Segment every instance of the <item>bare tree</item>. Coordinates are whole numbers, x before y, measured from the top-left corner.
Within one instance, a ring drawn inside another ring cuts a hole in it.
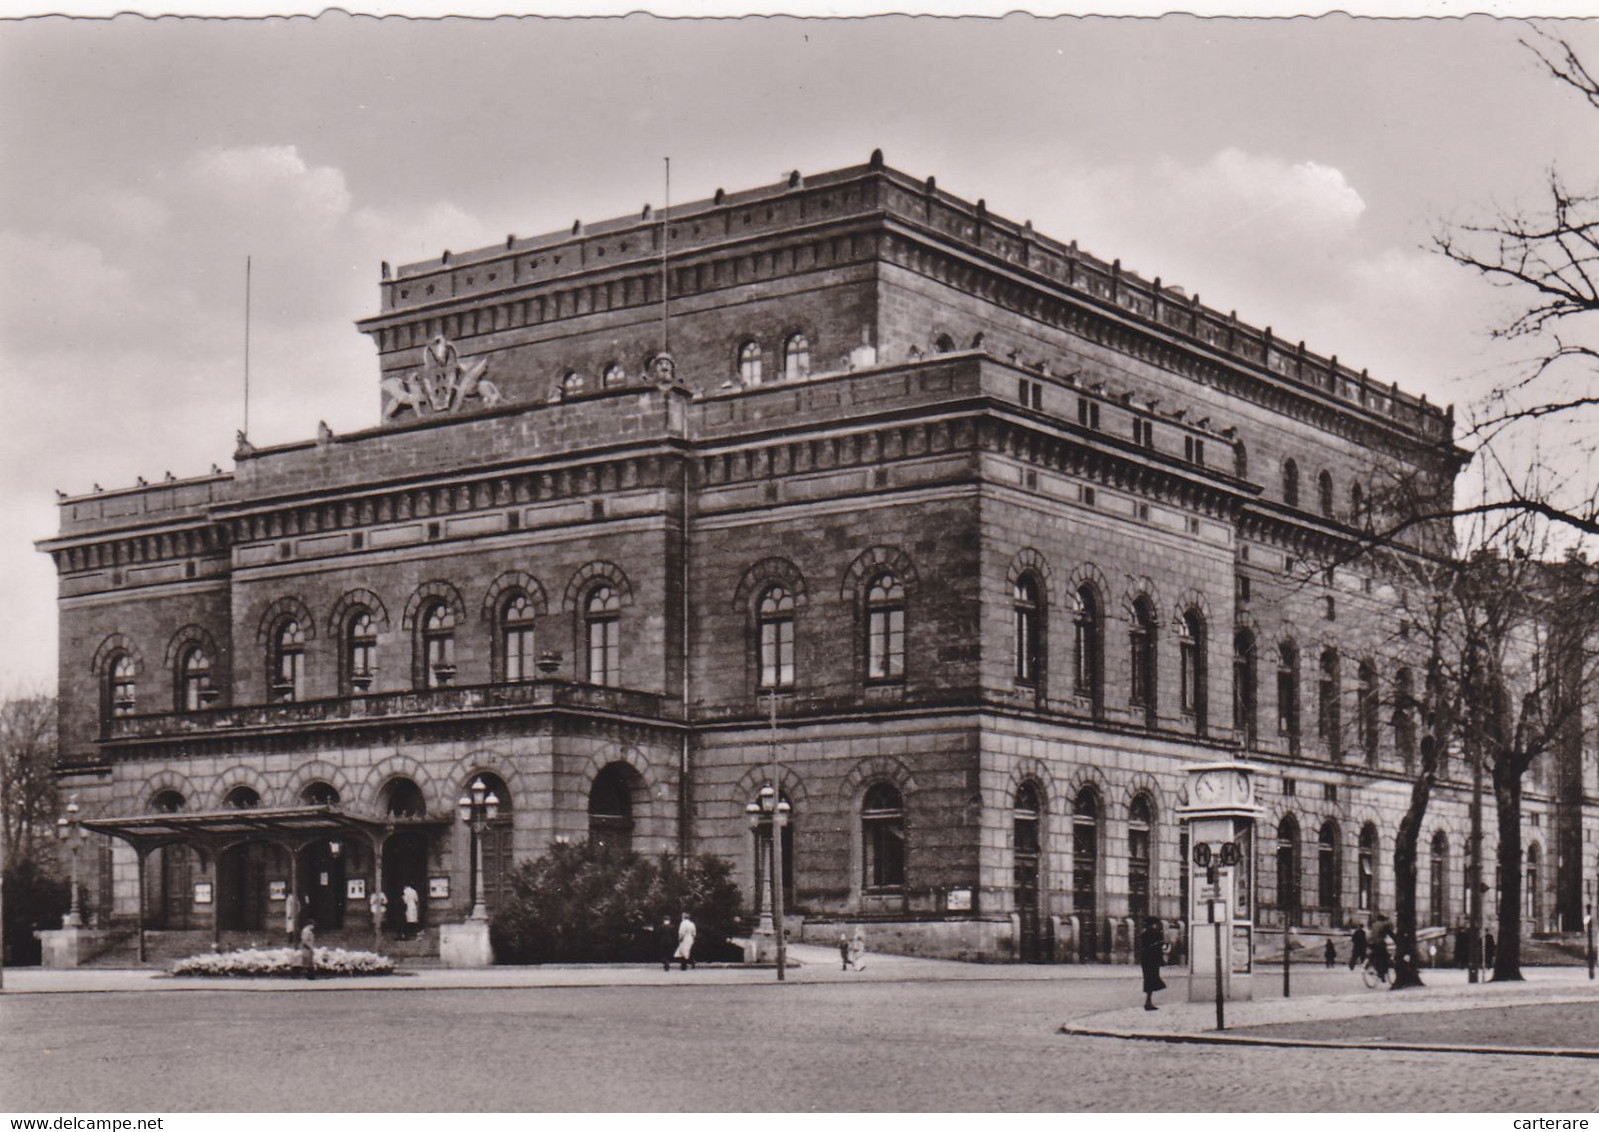
[[[57,701],[53,695],[34,694],[13,696],[0,702],[0,827],[7,863],[52,857],[54,843],[51,834],[58,807],[54,766],[57,750]]]

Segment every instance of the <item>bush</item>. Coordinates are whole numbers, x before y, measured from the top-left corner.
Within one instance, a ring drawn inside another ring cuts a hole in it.
[[[177,961],[170,972],[175,976],[220,977],[294,977],[303,973],[299,958],[299,948],[284,948],[261,950],[252,948],[228,952],[206,953]],[[394,966],[392,959],[372,952],[318,947],[313,951],[315,968],[318,974],[356,976],[393,974]]]
[[[4,961],[7,966],[37,965],[41,960],[41,943],[32,936],[35,930],[59,929],[70,906],[70,883],[47,874],[36,861],[29,858],[20,858],[9,863],[4,870],[4,916],[3,925]]]
[[[659,960],[661,952],[659,925],[669,916],[675,928],[680,911],[689,911],[697,926],[696,960],[735,959],[743,954],[728,940],[737,930],[741,893],[731,879],[731,863],[706,854],[682,868],[669,853],[653,858],[618,852],[584,841],[574,843],[553,843],[544,857],[518,864],[510,874],[508,896],[491,921],[491,936],[498,961],[509,963],[572,962],[623,962]]]

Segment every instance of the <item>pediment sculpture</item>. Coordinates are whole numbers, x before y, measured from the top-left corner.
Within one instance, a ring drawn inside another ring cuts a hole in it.
[[[380,384],[383,397],[382,419],[386,422],[409,410],[416,417],[465,411],[469,408],[486,407],[502,403],[506,399],[493,381],[487,377],[488,358],[462,360],[455,345],[442,335],[437,335],[422,348],[421,368],[406,376],[394,375],[383,378]]]

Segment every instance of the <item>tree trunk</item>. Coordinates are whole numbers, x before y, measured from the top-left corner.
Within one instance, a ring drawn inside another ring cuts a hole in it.
[[[1423,986],[1416,939],[1417,917],[1418,843],[1437,767],[1437,744],[1432,736],[1425,736],[1421,744],[1421,766],[1413,782],[1409,804],[1399,826],[1394,853],[1395,884],[1394,975],[1393,990]]]
[[[1494,757],[1492,774],[1499,839],[1497,854],[1499,869],[1499,903],[1497,919],[1498,937],[1492,981],[1522,981],[1524,977],[1520,968],[1522,873],[1521,803],[1522,775],[1515,765],[1518,760],[1509,752],[1501,750]]]

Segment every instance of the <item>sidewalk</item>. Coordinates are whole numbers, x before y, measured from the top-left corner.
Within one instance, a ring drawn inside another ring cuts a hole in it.
[[[1526,982],[1469,984],[1464,970],[1440,969],[1424,972],[1425,987],[1396,992],[1382,988],[1343,993],[1283,998],[1275,974],[1257,973],[1254,979],[1254,1001],[1225,1003],[1226,1032],[1217,1033],[1214,1002],[1186,1002],[1187,982],[1183,975],[1170,979],[1170,990],[1157,995],[1159,1010],[1123,1009],[1072,1018],[1061,1027],[1062,1033],[1141,1040],[1337,1048],[1367,1048],[1599,1057],[1599,1048],[1449,1044],[1445,1033],[1435,1042],[1389,1042],[1378,1040],[1332,1040],[1294,1036],[1290,1024],[1386,1018],[1398,1015],[1438,1014],[1481,1009],[1509,1010],[1518,1007],[1576,1004],[1599,1007],[1599,982],[1589,981],[1585,968],[1550,967],[1525,970]],[[1285,1026],[1286,1033],[1261,1032],[1260,1027]]]
[[[498,966],[478,969],[404,968],[395,976],[357,977],[320,976],[315,980],[276,978],[173,978],[164,968],[47,970],[40,968],[17,968],[4,971],[4,994],[214,991],[278,992],[289,991],[401,991],[454,989],[690,985],[756,985],[777,981],[773,966],[713,965],[681,973],[674,964],[669,973],[653,964]],[[787,949],[791,964],[785,975],[791,983],[967,981],[1063,981],[1138,978],[1138,967],[1128,965],[1061,965],[985,964],[868,953],[863,971],[841,971],[837,948],[795,943]]]

